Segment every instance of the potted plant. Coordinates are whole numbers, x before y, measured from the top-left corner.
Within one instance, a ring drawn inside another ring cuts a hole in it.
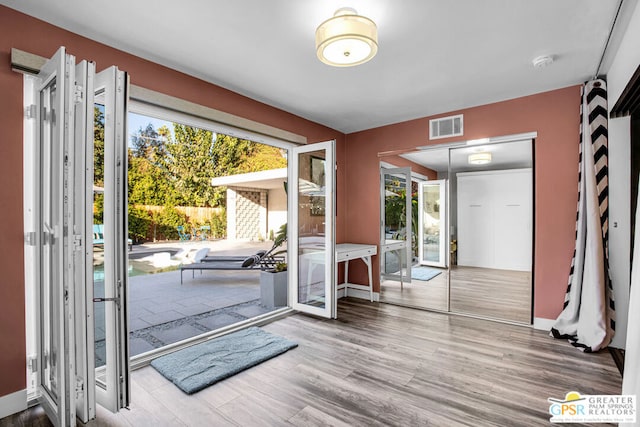
[[[261,304],[268,308],[282,307],[287,305],[288,283],[287,263],[283,259],[278,256],[287,252],[283,250],[275,252],[275,250],[282,246],[287,239],[287,225],[286,223],[281,226],[276,235],[273,246],[262,260],[263,269],[260,273],[260,282]]]

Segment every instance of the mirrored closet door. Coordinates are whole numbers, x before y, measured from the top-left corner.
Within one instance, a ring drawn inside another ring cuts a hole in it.
[[[412,248],[406,259],[402,259],[402,271],[409,272],[402,280],[389,274],[391,254],[382,257],[387,260],[381,266],[381,302],[452,312],[527,324],[531,324],[532,302],[533,231],[533,141],[529,139],[479,145],[465,142],[443,146],[424,147],[415,151],[381,158],[381,223],[388,225],[381,230],[381,242],[387,243],[394,224],[402,224],[395,236],[400,246]],[[403,187],[402,195],[389,187],[390,178],[389,169],[395,165],[409,166],[411,184]],[[409,205],[403,194],[411,194],[411,219],[406,216],[406,210],[396,208]]]
[[[531,318],[533,224],[533,170],[532,144],[529,140],[478,146],[469,146],[451,149],[449,175],[452,185],[450,201],[454,214],[450,216],[451,230],[451,239],[455,246],[452,256],[450,283],[450,311],[530,324]]]

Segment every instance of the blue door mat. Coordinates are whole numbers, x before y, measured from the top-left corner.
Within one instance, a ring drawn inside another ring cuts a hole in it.
[[[423,266],[416,266],[411,268],[411,278],[416,280],[427,281],[432,279],[442,273],[442,270],[437,269]]]
[[[264,331],[257,327],[251,327],[180,350],[153,360],[151,364],[155,369],[186,393],[191,394],[285,352],[292,348],[297,347],[297,343]]]

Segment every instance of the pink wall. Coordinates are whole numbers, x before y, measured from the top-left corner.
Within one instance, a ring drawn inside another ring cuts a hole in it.
[[[398,155],[382,155],[384,156],[379,156],[379,160],[390,163],[397,167],[411,167],[412,172],[416,172],[425,176],[431,179],[437,179],[437,172],[433,170],[420,165]]]
[[[24,273],[23,240],[23,208],[22,165],[23,77],[10,69],[10,52],[12,47],[50,58],[61,45],[78,59],[88,59],[96,62],[99,71],[113,64],[130,73],[131,83],[305,136],[309,143],[337,139],[338,183],[338,217],[344,217],[346,206],[345,194],[344,137],[342,133],[181,73],[125,53],[66,31],[0,5],[0,127],[2,134],[0,145],[0,201],[2,208],[0,224],[0,270],[2,274],[0,281],[0,335],[3,349],[0,353],[0,397],[25,388],[26,384]],[[343,239],[345,224],[341,221],[336,229],[339,241]]]
[[[497,103],[457,111],[441,115],[464,114],[464,137],[437,140],[433,142],[428,140],[429,120],[438,116],[419,119],[368,130],[347,135],[346,154],[347,218],[346,241],[375,244],[379,242],[379,215],[371,214],[379,212],[379,199],[378,152],[406,150],[425,145],[537,131],[538,135],[535,144],[535,222],[534,317],[555,318],[561,311],[574,244],[575,214],[577,199],[577,173],[580,88],[575,86],[562,89]],[[354,263],[354,277],[366,284],[364,268]],[[379,289],[379,266],[375,263],[374,288]]]

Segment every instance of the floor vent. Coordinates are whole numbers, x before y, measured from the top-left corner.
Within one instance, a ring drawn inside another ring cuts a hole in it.
[[[436,139],[463,135],[463,115],[457,115],[455,116],[445,117],[431,120],[429,121],[430,133],[430,139]]]

